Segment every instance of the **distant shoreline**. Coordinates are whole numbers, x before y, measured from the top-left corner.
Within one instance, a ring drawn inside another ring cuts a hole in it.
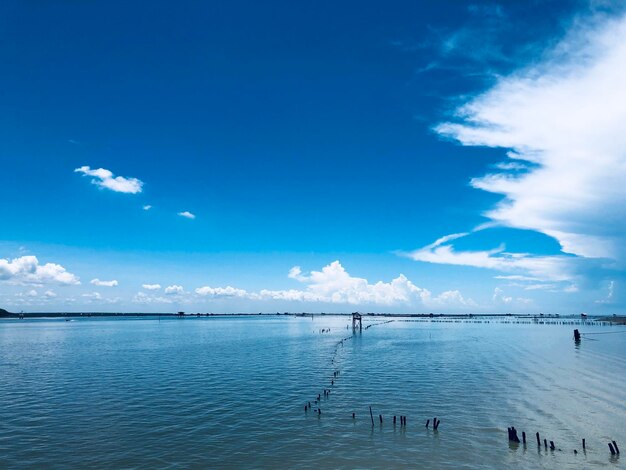
[[[93,317],[104,318],[108,317],[127,318],[165,317],[178,318],[215,317],[243,317],[274,316],[315,317],[328,316],[351,316],[353,313],[297,312],[275,312],[247,313],[243,312],[235,313],[188,313],[182,312],[174,313],[170,312],[160,313],[132,312],[31,312],[15,313],[0,309],[0,319],[14,319],[61,318],[88,318]],[[509,317],[513,318],[540,319],[555,319],[559,318],[568,319],[576,318],[580,319],[581,315],[539,314],[482,313],[453,314],[423,313],[402,314],[398,313],[362,313],[363,316],[373,318],[420,318],[424,319],[433,318],[454,318],[459,319],[482,318],[504,318]],[[590,320],[611,322],[618,324],[626,324],[626,316],[599,316],[584,317]]]

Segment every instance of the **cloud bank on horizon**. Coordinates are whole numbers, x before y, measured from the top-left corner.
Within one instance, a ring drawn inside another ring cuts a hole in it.
[[[223,299],[244,299],[258,301],[276,301],[317,303],[347,305],[367,305],[376,306],[417,305],[425,307],[448,307],[452,306],[473,307],[478,305],[471,299],[467,299],[457,290],[444,292],[435,297],[428,289],[418,287],[402,274],[389,282],[379,281],[371,285],[367,279],[351,276],[338,261],[334,261],[318,271],[312,271],[307,275],[303,274],[299,266],[292,267],[287,276],[305,285],[304,289],[273,290],[263,289],[252,292],[231,286],[219,287],[203,286],[195,289],[193,293],[186,293],[183,286],[177,285],[168,286],[165,290],[166,297],[138,292],[134,298],[134,302],[147,304],[180,302],[181,303],[196,301],[200,299],[208,300]],[[143,285],[144,289],[159,290],[149,285]]]

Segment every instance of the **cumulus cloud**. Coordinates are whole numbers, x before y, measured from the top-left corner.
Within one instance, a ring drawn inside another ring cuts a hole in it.
[[[80,284],[79,278],[73,274],[69,272],[61,265],[52,263],[47,263],[41,266],[37,257],[29,255],[13,259],[0,259],[0,281],[22,284],[51,284],[74,285]]]
[[[143,210],[147,211],[151,209],[152,207],[152,205],[145,205],[141,207],[143,208]]]
[[[183,286],[177,285],[172,285],[165,288],[165,294],[168,295],[178,295],[183,294],[184,290]]]
[[[184,212],[179,212],[178,215],[185,218],[192,219],[192,220],[196,218],[196,216],[192,213],[188,211],[182,211]]]
[[[57,296],[57,295],[54,291],[50,290],[46,290],[48,291],[45,291],[44,296],[48,298],[56,298]]]
[[[96,278],[90,281],[91,284],[96,286],[107,287],[113,287],[118,286],[118,282],[117,280],[105,281],[100,280]]]
[[[587,258],[609,258],[624,263],[626,255],[623,241],[626,230],[626,139],[626,16],[615,19],[579,21],[559,44],[545,55],[543,61],[498,80],[495,86],[471,100],[457,110],[457,121],[438,125],[435,131],[464,145],[506,148],[513,162],[504,162],[499,169],[511,169],[521,163],[532,165],[527,171],[520,173],[494,172],[471,181],[475,188],[503,195],[504,199],[485,215],[502,226],[534,230],[556,238],[564,252]],[[493,252],[480,255],[487,262],[493,262]]]
[[[403,305],[436,306],[460,306],[477,305],[470,299],[466,299],[457,291],[447,291],[435,297],[426,289],[414,285],[407,277],[402,274],[389,282],[378,281],[372,284],[367,279],[351,276],[344,268],[339,261],[335,261],[317,271],[311,271],[308,275],[304,274],[299,266],[295,266],[288,272],[288,277],[305,284],[305,289],[272,290],[264,289],[257,292],[250,292],[232,287],[201,287],[195,290],[196,294],[216,298],[245,298],[253,300],[265,300],[311,302],[317,302],[337,304],[367,305],[367,304],[384,306]]]
[[[152,290],[157,290],[161,289],[161,285],[159,284],[143,284],[142,287],[144,289],[154,291]]]
[[[88,166],[84,166],[75,169],[74,172],[82,173],[83,175],[92,177],[91,182],[101,188],[105,188],[117,192],[135,194],[142,192],[143,182],[136,178],[131,178],[119,176],[116,177],[111,171],[103,168],[92,169]]]

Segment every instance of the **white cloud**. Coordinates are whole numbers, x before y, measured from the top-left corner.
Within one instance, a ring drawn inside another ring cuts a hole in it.
[[[302,273],[300,266],[295,266],[290,269],[290,270],[287,277],[298,280],[303,280]]]
[[[178,295],[183,294],[184,290],[182,286],[178,285],[172,285],[165,288],[165,294],[168,295]]]
[[[508,272],[521,272],[522,274],[514,275],[517,280],[526,279],[557,281],[571,281],[574,277],[575,257],[562,255],[548,256],[535,256],[524,253],[506,253],[504,245],[490,250],[466,251],[456,251],[451,244],[443,244],[468,234],[455,234],[444,237],[425,247],[403,255],[415,260],[429,263],[468,266],[491,269]],[[508,279],[513,279],[509,275]]]
[[[38,295],[37,291],[33,289],[26,293],[27,296],[32,297],[37,297]]]
[[[426,298],[430,296],[429,292],[416,286],[402,274],[388,283],[380,281],[371,285],[366,279],[349,276],[339,261],[335,261],[318,271],[312,271],[309,276],[302,275],[299,267],[293,267],[289,274],[293,278],[308,285],[304,295],[305,300],[315,299],[326,302],[356,304],[367,303],[383,305],[391,305],[397,303],[409,303],[413,300]],[[277,296],[276,292],[271,295]]]
[[[533,303],[532,299],[520,297],[514,298],[511,296],[507,296],[501,288],[495,287],[494,293],[492,297],[493,303],[497,306],[507,306],[511,307],[528,305]]]
[[[148,295],[143,292],[138,292],[133,298],[133,303],[148,304],[172,304],[172,299],[160,296],[156,296],[156,297]]]
[[[150,290],[157,290],[161,289],[161,285],[159,284],[143,284],[142,287],[143,289]]]
[[[306,285],[305,289],[273,290],[263,289],[257,292],[250,292],[232,287],[216,288],[207,286],[196,289],[197,294],[203,296],[218,297],[245,298],[253,300],[265,300],[334,303],[332,304],[372,305],[391,306],[396,305],[443,306],[476,305],[471,299],[466,299],[457,291],[447,291],[435,297],[426,289],[421,288],[415,285],[402,274],[389,282],[379,281],[373,284],[369,283],[367,279],[351,276],[337,260],[317,271],[313,271],[304,276],[300,267],[295,266],[288,272],[288,277],[296,280]]]
[[[88,166],[84,166],[75,169],[74,172],[84,173],[83,174],[94,178],[90,181],[99,187],[108,189],[117,192],[135,194],[142,192],[143,182],[136,178],[130,178],[119,176],[115,177],[113,173],[109,170],[101,168],[96,169],[92,169]]]
[[[92,301],[98,301],[102,300],[102,297],[100,293],[96,292],[93,292],[89,293],[81,294],[83,295],[81,296]]]
[[[178,215],[185,218],[192,219],[192,220],[196,218],[196,216],[192,213],[188,211],[182,211],[184,212],[179,212]]]
[[[143,208],[143,210],[147,211],[151,209],[152,207],[152,205],[145,205],[141,208]]]
[[[47,263],[41,266],[36,256],[23,256],[12,260],[4,259],[0,259],[0,281],[6,281],[11,283],[26,284],[55,284],[76,285],[80,284],[79,278],[66,270],[63,266],[52,263]]]
[[[500,162],[495,165],[495,168],[502,170],[525,170],[529,168],[528,166],[521,163],[515,162]]]
[[[96,286],[105,287],[113,287],[118,286],[118,281],[116,280],[106,281],[102,281],[96,278],[90,281],[91,284]]]
[[[203,296],[216,297],[244,298],[251,296],[245,290],[241,289],[234,288],[230,286],[223,288],[219,287],[215,288],[212,288],[208,286],[206,286],[195,289],[196,294]]]
[[[46,290],[48,291],[45,291],[44,296],[48,298],[56,298],[57,296],[57,295],[54,291],[50,290]]]
[[[600,300],[597,300],[596,303],[603,304],[609,304],[613,303],[614,299],[615,287],[615,281],[611,280],[608,285],[606,297]]]
[[[610,20],[579,22],[554,49],[545,54],[542,62],[500,79],[493,88],[473,99],[456,111],[459,121],[441,124],[435,129],[442,135],[456,140],[465,145],[496,147],[512,149],[510,156],[534,165],[522,174],[494,173],[472,180],[474,188],[504,195],[504,200],[486,214],[492,220],[504,226],[533,230],[549,235],[559,241],[564,252],[588,258],[611,258],[623,264],[626,257],[626,249],[623,243],[626,233],[626,91],[626,16]],[[493,262],[493,253],[484,253],[485,262]]]

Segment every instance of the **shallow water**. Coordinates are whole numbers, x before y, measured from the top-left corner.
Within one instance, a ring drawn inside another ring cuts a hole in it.
[[[33,320],[0,322],[0,468],[312,468],[561,468],[626,467],[624,461],[610,455],[607,443],[615,439],[626,450],[626,334],[621,326],[578,326],[582,332],[611,333],[585,336],[578,347],[571,338],[574,325],[409,321],[378,324],[352,337],[347,317],[263,317],[232,318],[126,319]],[[527,433],[528,446],[508,444],[508,425]],[[326,388],[332,389],[329,397],[321,399],[321,416],[303,407]],[[536,448],[535,431],[562,450],[554,452]],[[425,421],[436,416],[442,421],[438,431],[424,428]],[[407,415],[407,427],[392,424],[392,415]],[[586,438],[587,452],[582,453],[581,438]],[[372,428],[369,405],[377,421]],[[331,387],[334,370],[341,372]]]

